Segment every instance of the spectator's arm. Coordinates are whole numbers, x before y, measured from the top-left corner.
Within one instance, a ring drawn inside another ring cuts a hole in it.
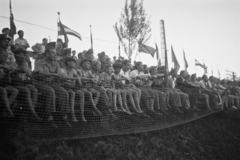
[[[34,52],[40,52],[37,48],[38,43],[37,45],[37,43],[31,47]]]

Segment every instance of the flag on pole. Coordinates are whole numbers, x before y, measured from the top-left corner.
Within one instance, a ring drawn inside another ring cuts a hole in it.
[[[90,34],[91,46],[92,51],[93,49],[93,42],[92,35],[91,24],[90,26]]]
[[[63,26],[61,22],[59,18],[58,27],[58,36],[59,36],[63,35],[65,39],[65,43],[68,43],[69,42],[65,29],[64,24]]]
[[[10,1],[10,31],[9,35],[12,39],[13,41],[14,36],[16,33],[16,27],[14,21],[14,16],[13,16],[11,4],[11,0]]]
[[[173,47],[171,46],[172,60],[172,61],[174,64],[174,69],[178,72],[180,68],[180,66],[175,55],[174,50],[173,52]]]
[[[218,75],[220,79],[220,72],[218,67],[217,65],[218,71]]]
[[[71,35],[76,37],[80,39],[81,41],[82,39],[81,35],[77,32],[73,30],[62,24],[60,20],[59,19],[58,26],[58,35]]]
[[[156,50],[156,54],[157,62],[157,64],[158,62],[157,67],[161,67],[161,59],[159,53],[158,47],[156,43],[155,44]]]
[[[188,66],[188,65],[185,55],[185,51],[183,51],[183,56],[184,60],[185,70],[187,70]]]
[[[156,51],[157,50],[149,46],[143,44],[139,44],[139,52],[141,52],[149,54],[153,57],[154,57],[154,55]]]
[[[199,66],[203,68],[204,69],[204,73],[207,74],[207,66],[204,65],[206,64],[201,64],[200,62],[195,59],[195,66]]]
[[[203,62],[204,73],[207,74],[207,67],[204,62],[204,59]]]

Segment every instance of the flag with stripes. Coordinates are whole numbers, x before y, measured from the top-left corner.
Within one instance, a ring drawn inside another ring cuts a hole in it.
[[[82,39],[81,35],[77,32],[62,24],[60,20],[58,23],[58,35],[66,35],[64,34],[69,35],[71,35],[76,37],[80,39],[81,41]]]
[[[14,17],[12,11],[11,0],[10,1],[10,33],[9,34],[12,39],[13,39],[13,38],[16,33],[16,27],[14,21]]]
[[[150,54],[153,58],[156,51],[156,49],[152,47],[142,44],[139,44],[139,52],[141,52],[149,54]]]
[[[174,64],[174,68],[178,73],[178,71],[180,68],[180,66],[175,55],[174,50],[173,52],[173,47],[171,46],[172,60],[172,61]]]

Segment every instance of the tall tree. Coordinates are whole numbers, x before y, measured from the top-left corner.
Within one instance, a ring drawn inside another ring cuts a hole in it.
[[[132,54],[136,48],[137,43],[138,44],[143,44],[147,42],[151,36],[150,31],[151,33],[150,23],[149,18],[150,20],[150,16],[147,16],[145,9],[143,7],[143,0],[126,0],[125,5],[121,14],[119,21],[115,23],[114,28],[115,31],[118,37],[120,42],[123,47],[125,52],[127,55],[129,60],[131,60]]]

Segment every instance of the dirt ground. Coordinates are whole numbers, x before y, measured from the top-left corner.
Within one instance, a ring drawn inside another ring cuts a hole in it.
[[[240,119],[231,118],[223,114],[218,113],[197,120],[189,123],[165,129],[150,132],[126,135],[121,135],[101,137],[84,139],[63,141],[58,141],[46,142],[35,144],[26,144],[18,142],[18,140],[14,139],[1,143],[0,154],[1,160],[5,159],[42,160],[81,160],[86,159],[95,160],[115,160],[163,160],[224,160],[236,160],[240,159]]]

